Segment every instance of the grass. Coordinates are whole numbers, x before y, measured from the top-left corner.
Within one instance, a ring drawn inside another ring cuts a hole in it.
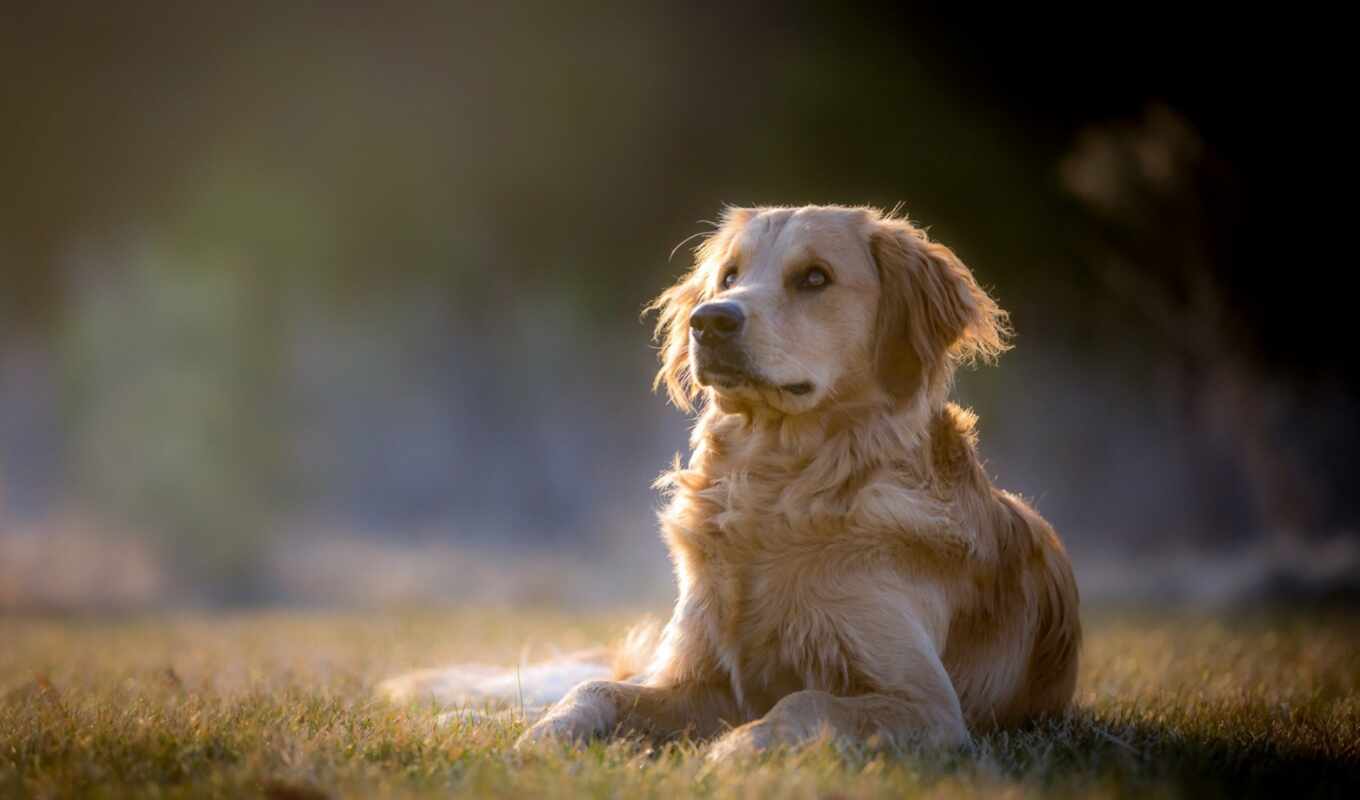
[[[572,616],[561,612],[461,612],[416,615],[262,614],[121,620],[0,619],[0,796],[264,796],[269,797],[481,795],[504,797],[769,796],[819,798],[982,795],[1360,796],[1360,620],[1285,614],[1256,617],[1098,615],[1090,618],[1076,712],[1026,730],[983,736],[967,751],[943,755],[876,752],[832,742],[743,764],[705,767],[700,746],[680,743],[652,751],[623,743],[521,756],[509,749],[522,724],[514,720],[438,724],[434,708],[392,707],[372,698],[375,681],[404,669],[462,660],[516,662],[526,641],[574,648],[611,639],[627,625],[629,615]]]

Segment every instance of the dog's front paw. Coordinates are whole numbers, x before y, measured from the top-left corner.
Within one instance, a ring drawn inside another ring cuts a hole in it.
[[[727,733],[711,745],[705,757],[709,763],[718,763],[752,756],[765,751],[777,744],[777,740],[770,725],[762,721],[757,721],[746,724]]]
[[[584,743],[597,734],[593,726],[569,717],[550,717],[541,720],[533,725],[518,738],[514,746],[517,751],[554,743]]]
[[[607,694],[594,683],[588,683],[577,687],[555,706],[540,720],[523,733],[516,742],[515,749],[521,750],[553,742],[582,744],[593,738],[606,735],[614,724],[614,711]]]

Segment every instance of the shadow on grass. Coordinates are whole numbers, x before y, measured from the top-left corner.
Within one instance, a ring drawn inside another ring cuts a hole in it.
[[[1259,717],[1254,724],[1237,727],[1216,721],[1198,727],[1142,722],[1113,722],[1085,709],[1064,718],[1045,720],[1020,730],[997,732],[977,738],[973,754],[958,766],[967,769],[967,762],[990,762],[1009,776],[1055,787],[1110,781],[1123,792],[1175,790],[1188,796],[1360,797],[1360,731],[1328,730],[1322,726],[1298,721],[1266,732]]]

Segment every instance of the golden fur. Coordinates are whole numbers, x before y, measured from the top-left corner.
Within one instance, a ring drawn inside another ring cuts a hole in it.
[[[681,409],[701,408],[692,436],[692,457],[658,482],[670,495],[660,523],[678,576],[678,599],[659,640],[632,647],[653,654],[637,674],[579,684],[523,735],[519,744],[607,735],[719,737],[711,751],[714,758],[831,735],[896,744],[958,745],[973,731],[1064,711],[1073,695],[1080,635],[1076,589],[1065,553],[1052,528],[1018,498],[991,487],[975,452],[974,415],[946,400],[956,366],[969,359],[994,357],[1006,348],[1007,317],[954,254],[904,218],[864,207],[729,208],[718,230],[697,249],[696,266],[656,300],[662,367],[656,381]],[[695,308],[712,300],[738,305],[746,315],[739,342],[750,380],[706,379],[689,324]],[[829,285],[808,291],[798,282],[814,266],[829,277]]]

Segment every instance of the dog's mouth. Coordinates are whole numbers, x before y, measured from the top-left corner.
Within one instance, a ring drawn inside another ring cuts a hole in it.
[[[811,381],[804,381],[782,384],[773,383],[745,368],[733,365],[714,365],[700,368],[697,373],[698,382],[702,385],[724,389],[734,389],[744,387],[759,389],[769,389],[787,393],[796,396],[804,396],[811,393],[815,387]]]
[[[737,387],[757,384],[757,379],[746,371],[733,369],[706,369],[699,372],[699,382],[703,385],[720,388],[732,389]]]

